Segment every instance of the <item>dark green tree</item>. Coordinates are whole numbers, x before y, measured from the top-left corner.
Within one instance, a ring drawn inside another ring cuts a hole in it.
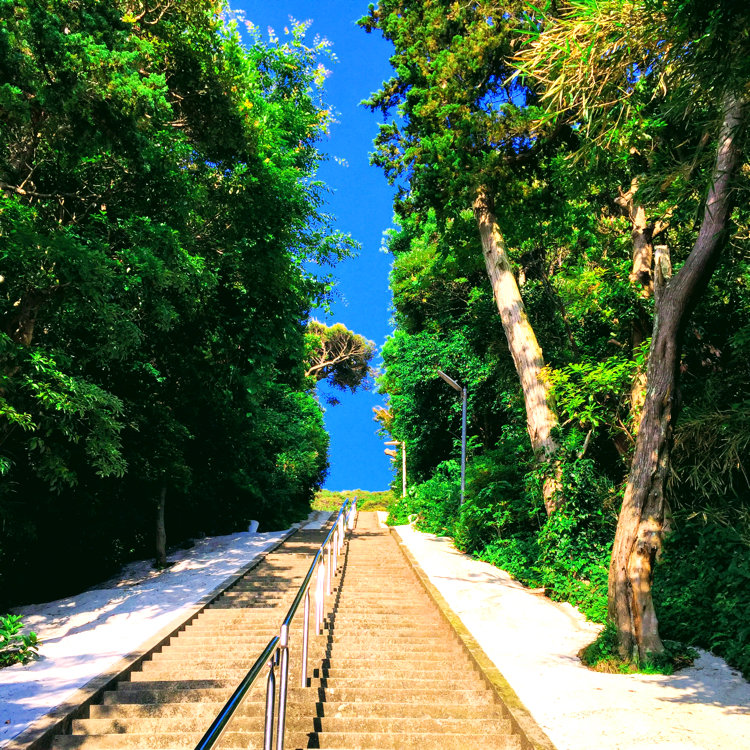
[[[266,44],[253,33],[247,45],[241,40],[241,21],[220,3],[204,0],[178,3],[0,2],[0,266],[2,467],[5,473],[0,506],[6,532],[0,543],[3,569],[15,565],[18,591],[34,545],[54,555],[64,532],[91,533],[97,540],[89,553],[113,561],[149,548],[156,517],[161,543],[164,512],[172,538],[234,528],[252,518],[281,525],[301,513],[325,473],[327,444],[319,408],[305,383],[305,320],[311,307],[323,302],[327,282],[305,271],[307,260],[332,261],[349,252],[350,242],[331,230],[321,210],[323,187],[312,178],[322,157],[316,146],[330,118],[320,98],[320,58],[326,43],[306,44],[304,24],[295,24],[288,39]],[[3,596],[15,595],[3,579]]]
[[[395,47],[391,61],[395,74],[366,104],[384,115],[398,111],[398,117],[380,127],[373,162],[384,169],[391,183],[399,183],[398,217],[433,209],[441,222],[471,209],[481,243],[485,265],[523,395],[532,449],[542,464],[553,462],[543,486],[548,513],[557,505],[558,472],[554,467],[557,444],[554,432],[558,422],[547,379],[543,375],[545,363],[538,339],[526,311],[508,252],[505,227],[498,221],[498,207],[516,197],[507,189],[518,172],[531,168],[538,158],[534,146],[538,133],[531,129],[528,112],[535,94],[517,83],[510,83],[512,47],[524,3],[506,2],[453,3],[448,0],[426,3],[415,0],[381,0],[360,23],[367,31],[379,30]]]

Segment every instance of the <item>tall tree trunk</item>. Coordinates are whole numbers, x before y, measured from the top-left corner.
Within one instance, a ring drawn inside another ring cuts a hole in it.
[[[155,563],[156,567],[163,568],[167,566],[166,545],[165,512],[166,496],[167,488],[165,483],[161,488],[157,505],[156,522],[155,547],[156,552]]]
[[[666,508],[665,493],[671,438],[675,416],[675,395],[680,353],[680,335],[690,311],[710,279],[727,224],[730,205],[730,184],[739,164],[739,153],[736,142],[745,110],[745,101],[728,94],[723,101],[723,120],[720,132],[712,184],[704,209],[704,218],[694,246],[681,270],[671,279],[667,256],[657,254],[654,273],[655,315],[647,373],[647,391],[632,463],[615,537],[609,573],[608,601],[610,618],[617,627],[620,653],[624,659],[644,659],[649,652],[663,652],[651,592],[654,564],[662,544]]]
[[[559,467],[555,460],[558,446],[552,435],[552,431],[559,423],[551,402],[550,386],[542,376],[542,371],[545,365],[542,352],[532,327],[528,320],[518,286],[512,272],[504,240],[491,206],[486,190],[482,188],[478,192],[473,208],[481,239],[487,271],[510,350],[523,392],[527,418],[527,426],[533,451],[540,462],[551,464],[552,470],[544,484],[544,501],[548,515],[554,510],[559,499],[560,482]]]

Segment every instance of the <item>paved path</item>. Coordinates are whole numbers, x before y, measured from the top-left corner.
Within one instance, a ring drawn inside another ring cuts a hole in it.
[[[575,653],[593,638],[597,630],[568,605],[560,605],[529,592],[498,569],[458,553],[447,539],[421,534],[408,527],[399,527],[398,532],[432,581],[492,659],[560,750],[750,750],[750,685],[720,659],[704,652],[694,667],[670,677],[655,675],[622,676],[593,673],[582,667]],[[187,606],[263,549],[274,537],[239,535],[209,540],[179,556],[182,560],[166,573],[153,578],[146,568],[142,577],[137,569],[110,586],[46,605],[28,608],[29,618],[47,639],[40,662],[0,670],[0,747],[32,720],[61,702],[66,695],[117,658],[161,627],[162,619],[171,620],[179,607]]]
[[[449,539],[420,533],[405,525],[396,531],[434,584],[505,677],[536,720],[560,750],[750,750],[750,684],[718,657],[703,652],[693,667],[671,675],[617,675],[597,673],[583,667],[576,654],[595,637],[598,627],[588,622],[570,605],[560,604],[530,592],[499,569],[458,552]]]
[[[259,534],[240,533],[201,540],[192,549],[179,551],[169,557],[172,566],[162,571],[154,571],[149,560],[128,564],[120,576],[82,593],[52,602],[18,608],[17,613],[23,615],[25,624],[36,631],[41,638],[40,659],[25,665],[18,664],[0,670],[0,748],[35,721],[66,701],[75,691],[106,670],[187,611],[206,594],[234,573],[281,540],[287,532],[271,532]]]

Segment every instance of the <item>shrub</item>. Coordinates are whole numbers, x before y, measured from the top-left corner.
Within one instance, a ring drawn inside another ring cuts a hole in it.
[[[526,537],[542,526],[544,513],[539,503],[535,501],[525,485],[525,477],[531,462],[530,452],[522,447],[506,432],[506,438],[501,441],[498,447],[473,460],[467,470],[467,496],[455,526],[455,545],[463,551],[478,552],[500,539]]]
[[[662,635],[708,649],[726,659],[728,663],[740,669],[746,678],[750,678],[750,548],[736,529],[695,517],[681,520],[666,540],[663,555],[655,575],[654,597]]]
[[[32,632],[25,634],[21,632],[23,628],[22,617],[10,614],[0,617],[0,668],[17,663],[25,663],[37,655],[39,643],[36,633]]]
[[[547,519],[538,536],[539,556],[536,566],[538,580],[542,582],[551,598],[570,602],[579,608],[591,621],[605,622],[607,614],[607,579],[612,542],[615,534],[617,495],[609,480],[597,471],[593,460],[577,458],[562,464],[563,505]]]
[[[433,476],[427,481],[409,488],[407,496],[390,504],[388,523],[392,525],[408,523],[411,516],[416,516],[416,528],[422,531],[439,535],[452,535],[460,501],[460,465],[454,460],[439,463]]]

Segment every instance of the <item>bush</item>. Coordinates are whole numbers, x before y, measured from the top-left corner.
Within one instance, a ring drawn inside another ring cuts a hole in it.
[[[740,669],[746,678],[750,678],[750,549],[737,530],[695,517],[682,520],[666,540],[661,561],[657,568],[653,592],[662,635],[710,650],[726,659],[728,663]]]
[[[576,606],[592,621],[605,623],[607,612],[607,580],[609,563],[616,525],[617,496],[610,482],[598,472],[593,460],[577,458],[562,465],[562,479],[564,504],[547,519],[537,538],[539,549],[539,558],[536,564],[537,579],[544,585],[551,598],[569,602]]]
[[[455,522],[460,504],[460,465],[454,460],[439,463],[433,476],[427,481],[409,488],[407,496],[392,502],[389,508],[388,524],[393,525],[408,523],[411,516],[416,516],[416,528],[422,531],[439,535],[453,535]]]
[[[501,568],[526,585],[545,588],[552,599],[573,602],[591,621],[604,622],[607,612],[607,573],[616,520],[616,496],[610,481],[598,472],[592,459],[578,458],[580,435],[570,433],[562,450],[571,457],[562,463],[563,506],[548,519],[541,502],[543,473],[534,467],[531,454],[525,446],[525,435],[506,432],[497,448],[472,461],[467,480],[468,497],[455,524],[455,541],[458,548]]]
[[[22,618],[15,615],[0,616],[0,668],[17,663],[25,664],[37,655],[39,643],[36,633],[32,632],[25,634],[21,632],[23,628]]]
[[[538,576],[536,565],[539,555],[539,549],[535,534],[520,534],[512,538],[493,540],[474,554],[476,558],[489,563],[507,572],[515,579],[528,586],[539,587],[544,583]]]
[[[467,469],[467,496],[455,526],[455,545],[463,551],[478,552],[500,539],[505,540],[519,536],[523,538],[542,527],[544,512],[525,486],[525,478],[530,467],[531,457],[529,451],[522,448],[513,439],[503,439],[498,448],[474,459]]]

